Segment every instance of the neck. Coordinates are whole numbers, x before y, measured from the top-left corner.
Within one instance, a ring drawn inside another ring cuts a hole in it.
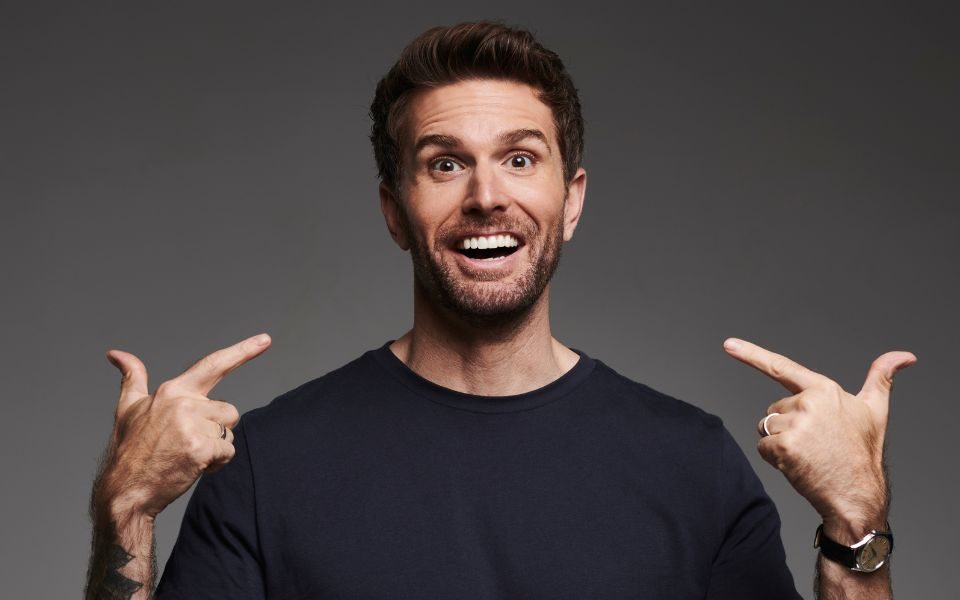
[[[538,389],[557,379],[575,365],[580,357],[552,337],[549,320],[549,286],[534,305],[521,313],[500,319],[467,320],[434,303],[415,284],[413,328],[390,346],[394,354],[418,375],[446,388],[475,395],[498,396],[514,395]]]

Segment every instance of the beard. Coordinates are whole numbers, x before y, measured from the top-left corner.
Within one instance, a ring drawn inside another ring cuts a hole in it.
[[[543,294],[559,263],[563,241],[563,220],[559,219],[557,225],[540,237],[540,230],[530,223],[503,218],[471,217],[456,225],[438,231],[435,246],[431,250],[414,232],[402,210],[401,224],[409,241],[415,284],[424,292],[427,299],[439,305],[468,322],[476,324],[492,324],[508,322],[522,318]],[[444,252],[453,247],[453,242],[466,233],[479,229],[515,231],[522,235],[530,261],[511,284],[493,285],[502,276],[496,273],[476,272],[467,277],[442,260]]]

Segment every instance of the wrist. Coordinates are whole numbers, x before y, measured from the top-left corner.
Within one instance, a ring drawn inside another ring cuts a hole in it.
[[[823,532],[832,539],[842,544],[851,545],[862,539],[864,535],[873,530],[880,531],[889,531],[889,526],[887,510],[882,511],[858,512],[841,516],[823,517]]]
[[[823,531],[832,539],[844,544],[853,544],[860,540],[864,535],[872,530],[885,531],[889,528],[889,514],[886,494],[879,492],[868,497],[861,498],[827,514],[822,515]]]
[[[148,518],[152,521],[160,511],[150,509],[151,495],[144,490],[130,483],[140,479],[129,466],[121,462],[116,462],[105,468],[98,478],[94,485],[93,502],[93,510],[115,521],[119,519],[124,520]]]
[[[871,480],[853,485],[849,491],[835,498],[834,506],[829,510],[821,512],[824,533],[838,542],[850,545],[860,540],[864,535],[872,530],[884,531],[888,529],[889,507],[889,500],[885,477],[881,474]]]
[[[123,528],[128,526],[132,526],[138,529],[153,528],[157,515],[142,508],[141,504],[130,498],[126,497],[116,497],[104,505],[104,515],[119,528]]]

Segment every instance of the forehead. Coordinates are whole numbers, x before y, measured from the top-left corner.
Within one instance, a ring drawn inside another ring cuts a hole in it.
[[[419,90],[412,96],[406,112],[404,143],[408,148],[423,136],[439,134],[456,136],[466,140],[481,141],[494,138],[504,131],[520,129],[537,129],[546,134],[554,147],[556,138],[551,109],[537,97],[538,92],[530,86],[518,82],[487,79],[472,79],[438,87]]]

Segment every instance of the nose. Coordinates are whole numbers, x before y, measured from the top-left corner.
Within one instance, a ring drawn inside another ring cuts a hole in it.
[[[462,209],[464,213],[475,213],[488,214],[498,211],[505,211],[511,202],[510,195],[500,179],[500,174],[494,166],[483,164],[477,164],[472,173]]]

